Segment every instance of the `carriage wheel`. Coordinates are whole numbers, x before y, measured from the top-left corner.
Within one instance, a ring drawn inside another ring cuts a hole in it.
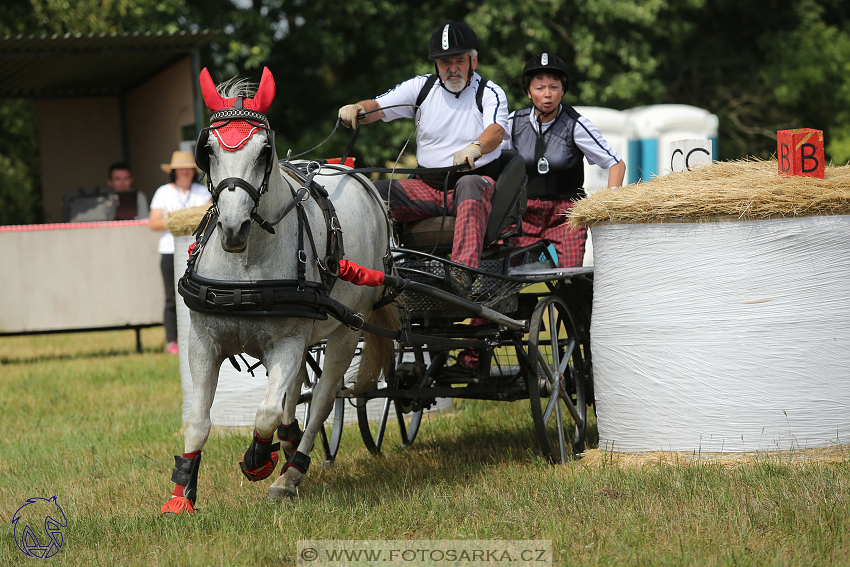
[[[322,466],[328,466],[334,462],[339,449],[344,421],[345,400],[338,397],[335,401],[332,426],[331,427],[331,434],[328,438],[324,424],[319,430],[319,436],[325,456],[325,460]],[[306,430],[307,425],[310,421],[311,403],[307,403],[305,409],[303,420],[303,426]]]
[[[339,449],[344,421],[345,403],[345,399],[338,397],[335,401],[332,426],[330,438],[326,435],[325,425],[320,429],[320,433],[322,445],[325,455],[325,466],[332,464],[335,459]]]
[[[566,303],[556,295],[543,298],[536,306],[530,322],[528,346],[528,355],[535,369],[527,378],[528,390],[534,424],[542,453],[554,463],[564,463],[573,455],[583,452],[586,428],[587,404],[581,348]],[[575,426],[574,433],[570,435],[571,424],[581,424]],[[572,448],[568,445],[572,436]]]
[[[367,413],[366,400],[359,397],[357,401],[358,424],[364,444],[369,452],[375,455],[381,454],[381,449],[385,436],[387,424],[392,407],[399,426],[402,448],[409,446],[414,442],[422,419],[423,410],[410,411],[405,415],[400,401],[388,398],[384,399],[381,414],[378,420],[371,422]]]

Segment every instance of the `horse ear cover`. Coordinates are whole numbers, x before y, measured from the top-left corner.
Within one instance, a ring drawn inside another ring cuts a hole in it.
[[[206,105],[210,111],[214,112],[228,107],[227,102],[217,91],[214,83],[206,67],[201,71],[200,78],[200,84],[203,97]]]
[[[247,108],[266,114],[276,94],[276,86],[272,74],[268,68],[264,67],[263,73],[255,96],[251,99],[245,100],[243,104]],[[211,77],[207,68],[204,68],[200,75],[200,84],[202,93],[206,106],[213,112],[227,108],[231,108],[236,99],[235,97],[226,99],[219,94]]]
[[[252,99],[253,103],[253,109],[266,114],[276,94],[276,86],[272,74],[268,68],[264,67],[261,79],[257,91]]]
[[[276,86],[269,68],[265,67],[256,93],[254,97],[243,101],[244,107],[266,114],[276,94]],[[210,111],[215,112],[228,108],[232,108],[236,98],[224,98],[218,92],[207,68],[201,70],[200,79],[201,91],[206,105]],[[209,135],[209,129],[204,129],[197,140],[195,148],[195,158],[196,164],[202,171],[209,172],[209,150],[207,146]]]

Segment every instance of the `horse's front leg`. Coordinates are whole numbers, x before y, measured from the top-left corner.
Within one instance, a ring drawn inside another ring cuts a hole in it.
[[[210,411],[217,385],[220,367],[224,359],[219,346],[206,332],[198,330],[203,326],[194,316],[189,332],[189,362],[193,383],[193,398],[190,416],[184,431],[184,451],[182,456],[175,456],[175,466],[172,472],[171,480],[176,484],[171,499],[162,506],[161,513],[193,513],[197,497],[197,483],[202,450],[208,438],[211,427]]]
[[[345,327],[340,327],[328,337],[322,375],[314,386],[310,409],[309,422],[305,428],[297,450],[291,454],[281,471],[281,475],[269,488],[269,498],[273,500],[295,496],[297,487],[303,479],[309,467],[310,461],[309,454],[313,447],[316,436],[331,412],[337,395],[343,384],[344,375],[350,364],[358,343],[359,335]]]
[[[251,482],[266,479],[274,470],[277,464],[280,443],[273,443],[273,435],[280,425],[283,414],[283,403],[285,394],[291,391],[300,390],[300,385],[303,381],[302,371],[306,337],[290,337],[287,341],[267,349],[263,354],[263,360],[268,372],[269,381],[266,394],[257,411],[253,439],[240,464],[243,473]],[[296,389],[292,383],[299,384]]]
[[[283,406],[283,417],[277,431],[277,435],[281,444],[281,448],[287,457],[296,450],[302,438],[302,431],[299,426],[296,416],[296,410],[301,393],[302,385],[305,384],[307,377],[307,369],[306,364],[302,364],[296,379],[292,381],[286,393]],[[304,356],[310,356],[309,352]]]

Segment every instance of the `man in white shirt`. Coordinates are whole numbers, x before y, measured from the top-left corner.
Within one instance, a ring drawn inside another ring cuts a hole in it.
[[[491,209],[494,181],[486,166],[498,160],[508,124],[507,100],[503,91],[498,85],[483,79],[476,73],[480,43],[474,31],[466,24],[450,21],[435,30],[429,42],[429,59],[435,60],[436,74],[409,79],[377,98],[343,106],[339,111],[340,120],[347,128],[358,123],[366,124],[380,120],[389,121],[399,118],[415,118],[418,103],[417,161],[421,167],[436,168],[465,164],[469,169],[449,175],[449,194],[445,196],[443,175],[427,175],[401,180],[386,181],[375,183],[399,223],[445,215],[456,216],[452,261],[475,268],[479,265],[485,229]],[[452,270],[448,277],[456,292],[466,297],[470,295],[472,279],[467,271]]]

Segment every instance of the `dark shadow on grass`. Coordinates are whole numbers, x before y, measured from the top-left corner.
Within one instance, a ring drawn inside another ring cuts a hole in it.
[[[100,351],[73,353],[44,354],[27,357],[0,357],[0,365],[33,364],[35,363],[92,358],[91,359],[134,355],[136,354],[162,354],[162,346],[157,347],[146,347],[139,353],[134,348],[120,349],[111,349]]]
[[[377,504],[381,501],[406,494],[412,485],[423,487],[433,486],[442,490],[447,486],[465,487],[484,470],[508,466],[526,467],[530,466],[557,467],[542,456],[530,418],[526,429],[517,429],[481,424],[464,424],[461,432],[453,436],[440,432],[429,437],[427,432],[421,432],[414,444],[403,449],[388,444],[397,442],[393,437],[385,441],[383,454],[379,456],[370,455],[361,445],[352,463],[344,465],[347,470],[324,476],[300,491],[299,498],[320,498],[324,489],[353,491]],[[595,423],[588,426],[588,437],[598,438]],[[398,475],[403,476],[405,482],[398,482]],[[344,446],[341,451],[350,450],[351,446]]]

